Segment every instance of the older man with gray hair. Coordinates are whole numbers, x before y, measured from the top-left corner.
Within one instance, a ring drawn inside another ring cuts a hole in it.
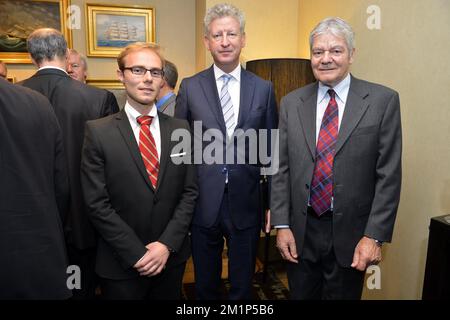
[[[74,49],[69,49],[67,59],[67,72],[71,78],[86,84],[87,80],[88,72],[88,67],[87,60],[86,56],[80,53]],[[108,100],[107,102],[110,106],[111,112],[115,113],[119,111],[119,106],[116,98],[114,94],[110,91],[104,89],[100,89],[106,91]]]
[[[349,73],[354,57],[354,34],[349,24],[340,18],[327,18],[319,23],[310,33],[311,66],[317,82],[291,92],[282,99],[280,108],[279,171],[273,178],[271,200],[272,222],[277,229],[277,246],[282,256],[286,260],[291,299],[360,299],[363,287],[364,273],[367,267],[380,261],[382,243],[391,241],[400,196],[402,143],[399,98],[398,93],[386,87],[358,79]]]
[[[49,28],[40,28],[31,33],[27,40],[27,46],[33,62],[39,69],[32,77],[23,81],[21,85],[28,87],[41,93],[49,99],[54,109],[63,133],[63,142],[68,166],[70,187],[70,199],[69,210],[65,214],[64,228],[70,264],[78,265],[81,269],[81,289],[73,289],[74,298],[92,298],[95,292],[94,277],[94,266],[96,239],[96,235],[85,210],[81,189],[80,174],[81,152],[84,135],[84,129],[86,121],[101,118],[112,113],[110,106],[107,102],[107,95],[105,91],[84,84],[71,78],[66,71],[66,67],[68,50],[66,41],[61,33],[57,30]]]

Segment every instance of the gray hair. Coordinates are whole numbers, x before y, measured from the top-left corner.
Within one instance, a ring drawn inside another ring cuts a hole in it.
[[[38,64],[42,63],[45,60],[51,61],[57,58],[61,59],[65,59],[67,52],[67,43],[64,37],[61,32],[55,29],[49,28],[41,28],[32,32],[27,39],[27,49],[34,61]]]
[[[234,6],[226,3],[221,3],[223,4],[218,4],[210,8],[207,12],[204,18],[204,34],[206,37],[209,33],[209,26],[213,20],[220,18],[226,17],[230,17],[234,18],[239,22],[240,28],[240,33],[243,34],[245,33],[245,18],[244,14],[241,10]]]
[[[177,67],[171,62],[167,60],[165,60],[164,73],[164,79],[171,88],[173,89],[177,86],[176,85],[178,78],[178,74]]]
[[[353,30],[349,24],[341,18],[335,17],[330,17],[332,18],[327,18],[323,20],[311,31],[309,39],[310,45],[310,49],[312,49],[313,42],[315,37],[319,35],[326,34],[330,33],[336,36],[341,37],[345,39],[347,46],[350,55],[355,45],[355,41],[354,39],[355,35]]]
[[[80,61],[82,62],[84,70],[86,70],[87,72],[88,66],[87,61],[87,57],[83,54],[78,52],[77,50],[73,49],[69,49],[69,54],[79,55],[78,56],[80,57]]]

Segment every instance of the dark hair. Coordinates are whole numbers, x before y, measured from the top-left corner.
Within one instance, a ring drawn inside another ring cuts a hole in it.
[[[171,62],[167,60],[165,61],[164,72],[164,78],[168,85],[173,89],[177,86],[176,85],[178,78],[178,72],[176,66]]]

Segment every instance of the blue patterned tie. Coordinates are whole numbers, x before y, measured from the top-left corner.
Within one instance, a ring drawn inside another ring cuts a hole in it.
[[[232,77],[228,73],[221,76],[223,83],[221,90],[220,97],[220,101],[222,108],[226,129],[228,137],[232,136],[234,129],[235,120],[233,106],[230,95],[228,91],[228,84]]]

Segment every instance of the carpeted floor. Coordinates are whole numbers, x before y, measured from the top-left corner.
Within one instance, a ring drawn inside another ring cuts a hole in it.
[[[289,297],[289,290],[276,275],[276,271],[274,267],[269,266],[268,268],[266,281],[263,283],[263,276],[262,272],[256,273],[254,277],[253,284],[252,292],[254,300],[287,300]],[[183,286],[183,299],[188,300],[195,300],[195,287],[194,283],[185,283]],[[223,298],[226,299],[226,293],[230,286],[228,280],[224,279],[222,282],[222,286]]]

